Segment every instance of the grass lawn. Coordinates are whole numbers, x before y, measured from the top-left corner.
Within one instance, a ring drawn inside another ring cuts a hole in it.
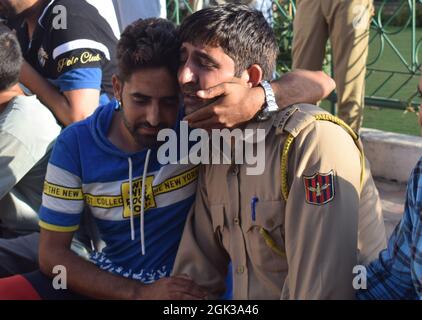
[[[363,126],[367,128],[373,128],[386,131],[406,134],[419,136],[421,131],[420,130],[416,113],[408,112],[404,112],[404,111],[378,107],[366,106],[364,110],[364,121]],[[327,102],[323,102],[321,107],[331,112],[331,105]]]
[[[373,128],[389,131],[414,135],[420,135],[420,131],[415,113],[398,110],[383,108],[372,107],[367,105],[364,112],[364,127]],[[409,77],[409,75],[396,75],[392,78],[379,90],[375,92],[381,83],[389,77],[390,73],[374,72],[367,78],[366,85],[366,96],[390,97]],[[399,71],[406,72],[407,68],[389,45],[385,43],[384,51],[381,56],[370,68],[392,71]],[[409,62],[411,61],[411,29],[406,29],[399,34],[389,36],[390,40],[400,52],[404,59]],[[407,101],[415,93],[419,78],[415,75],[405,86],[392,96],[392,98]],[[377,55],[380,47],[380,41],[378,36],[370,44],[368,62],[371,63]],[[416,35],[416,42],[422,39],[422,28],[418,28]],[[419,61],[422,62],[422,50],[419,51]],[[395,31],[397,28],[390,27],[388,31]],[[376,35],[373,31],[370,38]],[[327,108],[327,102],[322,105]],[[415,101],[420,101],[416,97]]]

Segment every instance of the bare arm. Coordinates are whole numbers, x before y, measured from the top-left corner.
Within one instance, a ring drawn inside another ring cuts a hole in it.
[[[99,91],[95,89],[85,89],[69,91],[62,93],[45,79],[25,61],[21,69],[20,82],[23,84],[33,93],[37,95],[41,102],[47,106],[61,123],[66,126],[74,122],[81,120],[92,114],[99,103]]]
[[[252,119],[259,111],[265,102],[265,97],[263,89],[259,87],[248,88],[238,83],[224,83],[206,90],[199,91],[198,96],[204,99],[212,99],[220,96],[215,102],[189,115],[184,119],[190,122],[191,127],[198,127],[206,129],[217,128],[234,128]],[[284,75],[279,79],[271,83],[278,104],[281,109],[296,103],[310,103],[314,104],[328,96],[335,88],[335,81],[321,71],[310,71],[298,69]]]
[[[272,82],[272,86],[276,97],[277,103],[281,109],[296,103],[306,103],[315,104],[327,97],[335,89],[336,85],[333,79],[323,72],[321,71],[312,71],[296,69],[296,70],[286,74],[278,80]]]
[[[53,276],[52,271],[55,265],[60,265],[65,266],[67,274],[68,287],[73,291],[85,296],[96,299],[121,299],[130,300],[163,299],[187,299],[191,300],[204,298],[205,294],[201,289],[190,280],[183,276],[166,278],[159,280],[152,284],[146,285],[134,280],[127,279],[102,270],[93,264],[79,257],[74,253],[70,249],[73,233],[68,231],[64,233],[49,231],[41,229],[39,253],[39,261],[42,272],[49,276]]]

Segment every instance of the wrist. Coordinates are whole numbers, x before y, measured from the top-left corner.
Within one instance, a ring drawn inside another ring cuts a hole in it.
[[[255,119],[258,121],[265,121],[269,119],[276,113],[280,110],[276,102],[275,96],[271,85],[268,81],[263,81],[261,82],[260,82],[259,86],[263,88],[264,93],[265,97],[265,103],[261,110],[256,114]]]
[[[132,287],[130,291],[130,300],[148,300],[148,295],[147,293],[148,291],[146,287],[147,285],[136,282],[134,282]]]

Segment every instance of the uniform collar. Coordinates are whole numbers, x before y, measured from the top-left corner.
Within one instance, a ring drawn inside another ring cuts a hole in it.
[[[257,143],[261,140],[266,138],[269,133],[273,128],[277,130],[277,133],[284,131],[284,127],[288,121],[296,111],[300,110],[297,105],[292,105],[281,110],[275,114],[269,119],[265,121],[260,122],[253,120],[246,125],[245,129],[252,129],[250,130],[245,130],[245,133],[250,133],[245,135],[245,139],[247,143]],[[265,135],[257,135],[258,129],[265,130]]]
[[[244,131],[244,139],[245,143],[251,143],[255,144],[266,138],[267,134],[268,135],[272,128],[275,120],[275,115],[267,120],[263,121],[257,121],[253,120],[248,123],[243,131]],[[266,134],[258,134],[258,130],[264,130],[262,131]]]
[[[51,0],[45,7],[41,15],[38,20],[38,24],[43,28],[45,29],[45,26],[43,24],[43,20],[46,15],[46,14],[48,10],[53,4],[56,0]]]

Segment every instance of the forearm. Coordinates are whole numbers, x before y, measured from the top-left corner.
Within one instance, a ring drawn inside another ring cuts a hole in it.
[[[200,98],[206,100],[215,100],[207,106],[200,109],[186,116],[185,120],[189,122],[190,126],[196,128],[210,129],[235,128],[253,119],[262,109],[265,103],[265,94],[264,89],[260,86],[255,86],[251,88],[240,83],[236,79],[231,82],[223,83],[216,86],[202,90],[197,93]],[[318,71],[295,70],[282,76],[279,80],[274,81],[271,83],[278,106],[283,109],[291,105],[299,103],[308,103],[315,104],[319,101],[327,97],[335,88],[335,82],[327,75],[322,72]]]
[[[48,107],[51,111],[62,124],[66,126],[74,122],[74,118],[72,115],[72,110],[70,105],[65,96],[60,93],[55,87],[46,80],[34,69],[25,61],[21,69],[20,82],[28,88],[33,94],[37,95],[38,99],[47,107]]]
[[[315,104],[328,96],[335,88],[335,81],[332,79],[322,71],[310,71],[297,69],[297,70],[291,72],[284,75],[278,80],[276,80],[271,83],[276,99],[278,106],[282,108],[298,103],[306,103]]]
[[[135,299],[142,288],[142,286],[139,282],[114,275],[106,271],[102,270],[93,264],[78,256],[69,249],[56,250],[52,249],[48,253],[40,252],[40,267],[43,273],[52,277],[56,276],[52,272],[54,266],[61,265],[66,268],[68,288],[77,293],[94,299],[131,300]]]

